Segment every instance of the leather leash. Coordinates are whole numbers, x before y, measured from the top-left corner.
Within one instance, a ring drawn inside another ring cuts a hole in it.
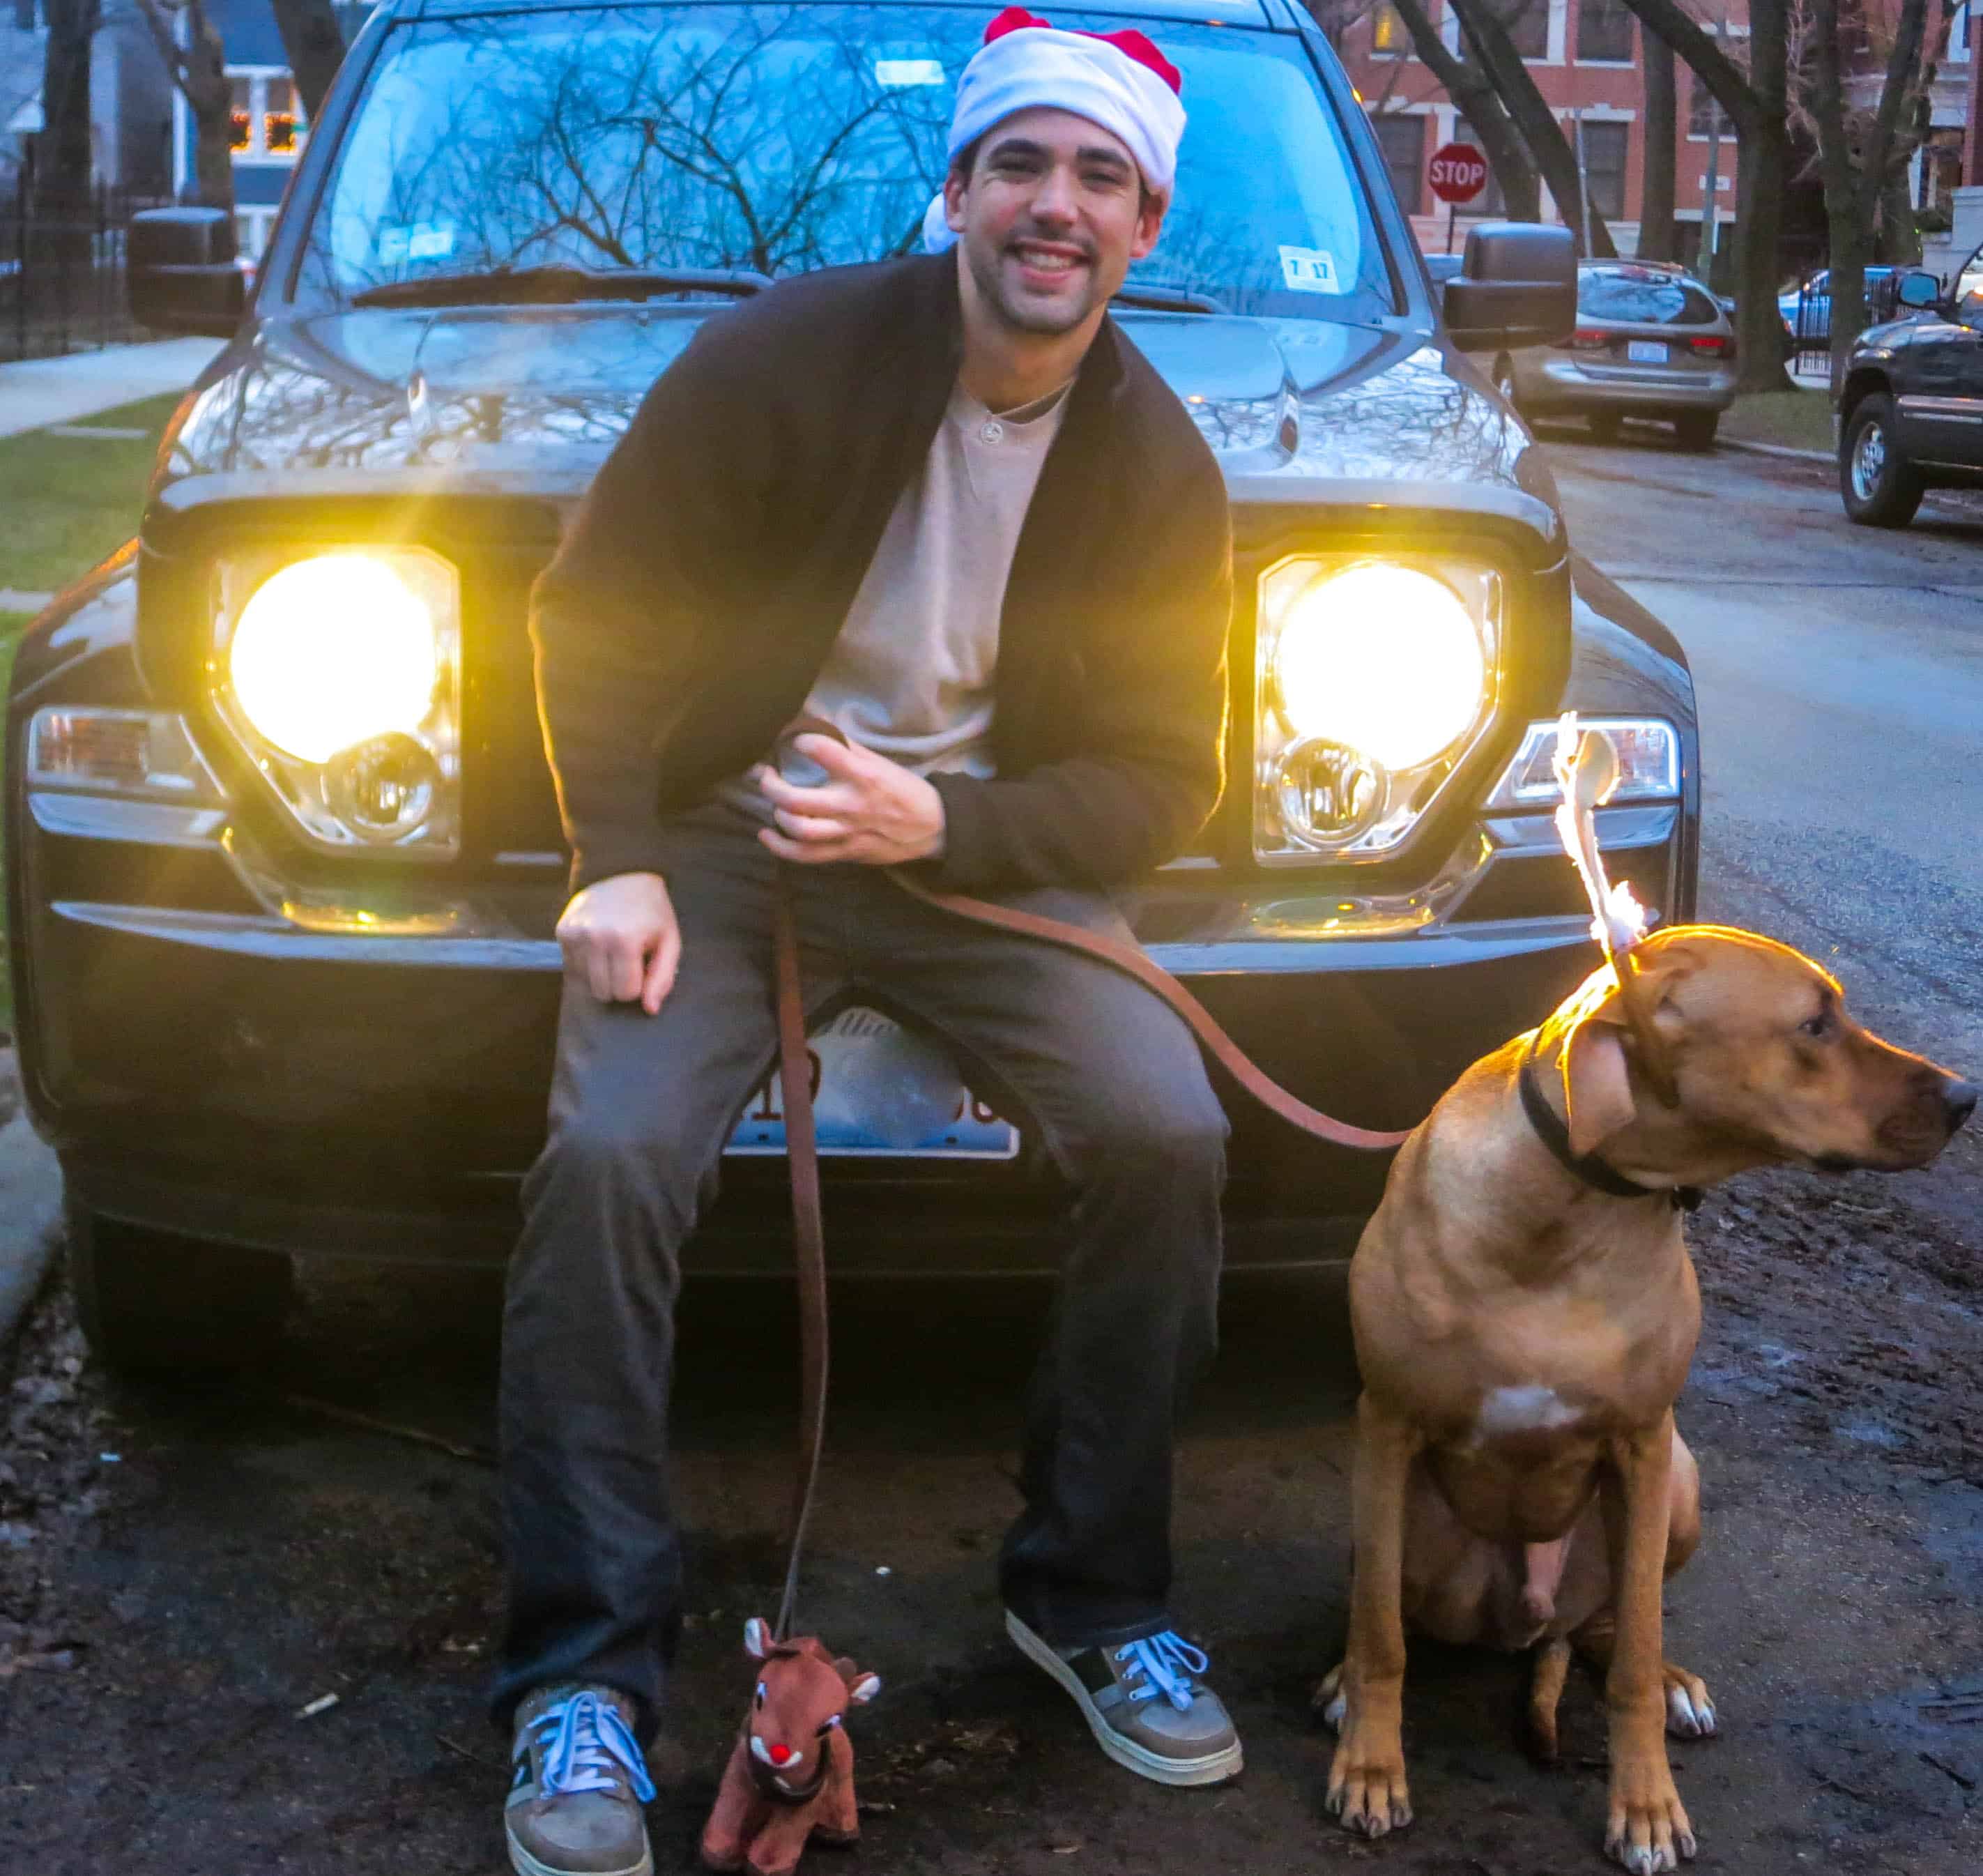
[[[780,865],[774,911],[779,1066],[793,1211],[801,1316],[801,1412],[799,1463],[791,1513],[788,1561],[774,1637],[788,1640],[796,1607],[798,1577],[821,1463],[828,1379],[829,1327],[819,1169],[797,935],[788,870]],[[891,868],[894,883],[926,905],[971,921],[1089,955],[1145,985],[1183,1018],[1208,1052],[1259,1103],[1303,1132],[1331,1144],[1361,1151],[1386,1151],[1403,1142],[1410,1131],[1374,1132],[1342,1122],[1299,1100],[1259,1070],[1185,986],[1137,948],[1085,929],[965,895],[932,891],[898,868]],[[839,736],[831,726],[806,721],[788,734],[811,731]]]

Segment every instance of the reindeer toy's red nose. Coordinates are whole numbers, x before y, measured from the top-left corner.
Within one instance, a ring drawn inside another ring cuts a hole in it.
[[[768,1756],[774,1765],[781,1767],[788,1762],[793,1756],[791,1748],[782,1744],[773,1744],[767,1747]]]

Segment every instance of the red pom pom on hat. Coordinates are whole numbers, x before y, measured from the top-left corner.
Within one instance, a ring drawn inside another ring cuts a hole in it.
[[[1182,95],[1182,74],[1145,35],[1137,29],[1126,28],[1106,33],[1079,32],[1078,35],[1099,39],[1118,48],[1132,61],[1155,73],[1174,94]],[[988,24],[982,42],[987,45],[1011,32],[1025,28],[1070,29],[1052,28],[1051,22],[1033,15],[1020,5],[1007,6]]]

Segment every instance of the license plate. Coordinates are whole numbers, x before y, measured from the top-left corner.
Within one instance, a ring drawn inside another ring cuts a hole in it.
[[[847,1009],[809,1038],[816,1133],[820,1154],[849,1156],[1012,1159],[1018,1153],[1019,1133],[965,1087],[954,1065],[940,1048],[878,1012],[859,1007]],[[733,1155],[781,1155],[787,1149],[781,1088],[775,1068],[747,1106],[725,1150]]]
[[[1627,349],[1627,358],[1630,362],[1663,364],[1669,361],[1669,347],[1665,343],[1638,340],[1628,341]]]

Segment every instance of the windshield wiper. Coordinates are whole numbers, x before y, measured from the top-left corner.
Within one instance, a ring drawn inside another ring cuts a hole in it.
[[[1224,303],[1212,296],[1181,288],[1139,283],[1126,285],[1112,296],[1112,303],[1152,309],[1191,312],[1215,315],[1229,315],[1230,309]]]
[[[390,283],[363,289],[352,297],[353,306],[443,306],[483,304],[562,304],[598,299],[644,299],[675,293],[702,292],[738,296],[752,295],[773,283],[768,276],[743,269],[597,269],[555,264],[522,268],[440,275]]]

